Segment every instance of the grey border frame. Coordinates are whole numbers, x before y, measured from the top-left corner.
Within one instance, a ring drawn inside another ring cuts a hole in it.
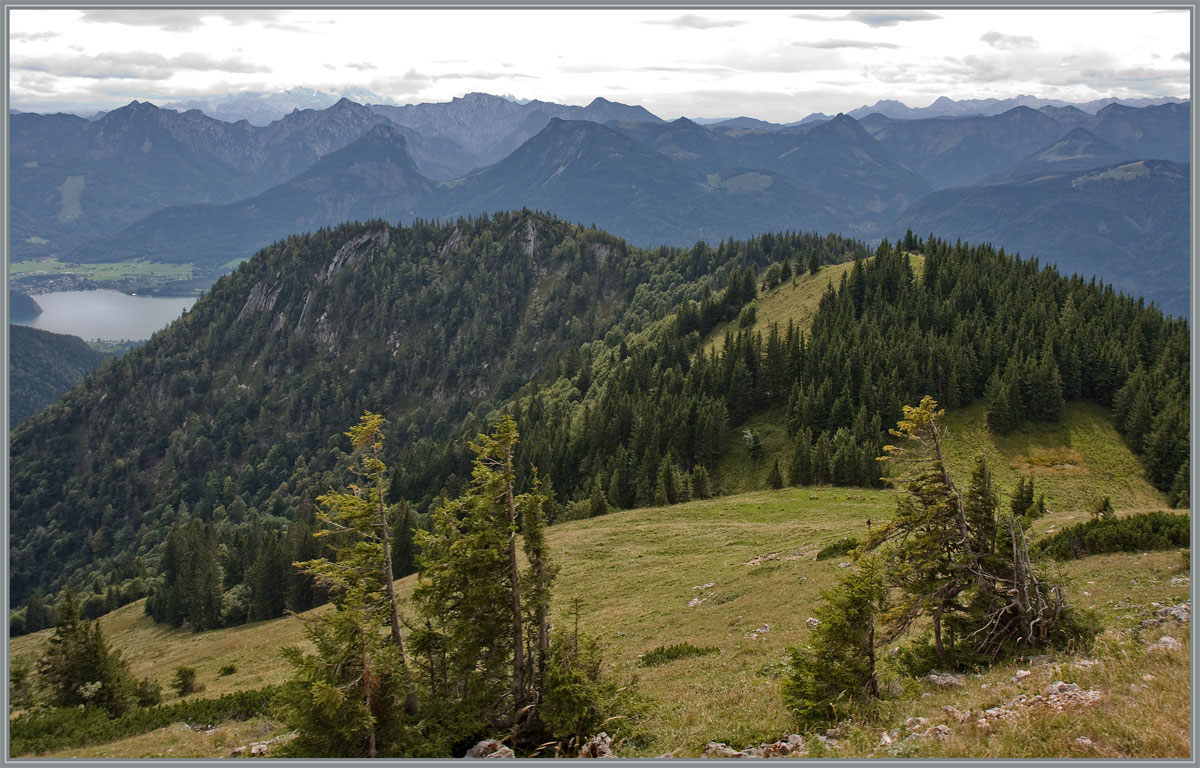
[[[520,2],[489,0],[430,2],[406,2],[402,0],[357,0],[344,4],[322,0],[294,0],[290,2],[156,2],[152,0],[125,0],[121,2],[78,0],[74,2],[4,2],[2,23],[5,82],[2,138],[7,151],[9,130],[9,11],[17,9],[147,8],[196,9],[437,9],[441,10],[504,9],[602,9],[681,10],[726,9],[740,10],[777,9],[849,10],[854,9],[960,9],[983,10],[1030,9],[1121,9],[1188,10],[1192,56],[1190,92],[1191,110],[1191,251],[1191,448],[1192,488],[1196,488],[1200,472],[1196,466],[1196,433],[1200,419],[1196,407],[1196,363],[1200,346],[1194,323],[1200,315],[1200,302],[1197,295],[1198,213],[1196,156],[1200,145],[1196,129],[1195,104],[1200,0],[1140,3],[1127,0],[1055,0],[1051,2],[974,2],[959,0],[926,0],[920,3],[897,0],[806,2],[802,0],[755,0],[741,4],[733,0],[658,0],[642,3],[629,0],[524,0]],[[1192,732],[1191,759],[1131,760],[1046,759],[1024,760],[973,759],[971,765],[1019,766],[1116,764],[1121,765],[1200,765],[1197,759],[1197,656],[1195,624],[1191,624],[1191,719]],[[340,759],[266,759],[256,764],[378,764],[433,765],[458,763],[455,759],[362,760]],[[122,765],[131,761],[119,759],[61,760],[38,758],[10,758],[6,727],[3,763],[55,766]],[[811,762],[872,766],[959,765],[962,760],[818,759]],[[5,451],[3,465],[3,555],[5,587],[9,570],[9,451]],[[3,422],[5,434],[9,434],[9,334],[7,321],[3,330]],[[136,765],[221,765],[220,760],[180,759],[137,759]],[[737,761],[625,759],[622,764],[710,765]],[[9,209],[5,202],[3,277],[8,285]],[[515,763],[535,765],[571,765],[573,760],[545,759],[535,760],[522,759]],[[3,153],[4,201],[9,197],[9,154]],[[5,663],[3,699],[6,713],[8,708],[8,667]],[[8,317],[7,291],[0,299],[6,321]],[[5,621],[4,652],[7,660],[10,642]],[[1194,520],[1191,533],[1193,551],[1199,538]],[[10,607],[7,587],[4,594],[5,618]],[[1192,593],[1193,603],[1196,592],[1193,564]]]

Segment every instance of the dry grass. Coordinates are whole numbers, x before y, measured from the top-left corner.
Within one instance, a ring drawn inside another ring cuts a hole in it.
[[[237,721],[220,724],[212,733],[194,732],[179,723],[136,736],[101,745],[70,749],[38,755],[38,758],[56,759],[128,759],[135,758],[168,759],[192,758],[213,759],[229,757],[234,748],[269,739],[284,733],[286,729],[281,724],[262,718],[256,718],[245,721]]]

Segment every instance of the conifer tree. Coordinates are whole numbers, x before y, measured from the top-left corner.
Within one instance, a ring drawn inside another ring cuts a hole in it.
[[[54,635],[50,638],[46,651],[37,664],[38,674],[50,705],[61,707],[89,705],[101,707],[113,716],[119,716],[133,707],[137,700],[134,681],[129,672],[127,663],[120,658],[120,651],[109,651],[98,622],[81,619],[79,601],[73,591],[65,590],[56,607]]]
[[[381,459],[383,418],[368,411],[346,434],[359,455],[359,467],[350,470],[367,484],[365,488],[352,483],[346,492],[330,492],[317,498],[322,509],[316,517],[324,527],[313,535],[334,538],[335,559],[321,558],[295,563],[298,568],[332,593],[334,609],[306,619],[305,630],[317,653],[307,655],[295,646],[283,650],[295,673],[288,698],[288,718],[299,730],[295,750],[305,755],[328,757],[375,757],[384,754],[398,755],[405,749],[405,709],[416,710],[417,701],[407,667],[392,579],[391,553],[388,547],[385,468]]]
[[[783,487],[783,478],[780,471],[778,458],[776,458],[773,463],[767,477],[767,483],[770,488],[775,489],[779,489]]]
[[[888,591],[884,583],[883,572],[876,558],[865,558],[833,588],[822,593],[822,604],[813,611],[818,622],[811,632],[806,646],[789,648],[790,671],[780,687],[785,704],[795,712],[803,726],[837,722],[852,703],[879,697],[875,651],[882,639],[877,633],[877,623],[888,608]]]

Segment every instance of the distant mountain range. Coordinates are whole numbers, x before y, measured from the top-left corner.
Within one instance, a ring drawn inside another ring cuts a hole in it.
[[[1110,103],[1093,114],[1071,105],[1016,106],[995,115],[898,119],[876,111],[856,119],[852,113],[785,127],[745,118],[702,125],[687,119],[665,122],[641,108],[598,99],[583,107],[472,94],[440,104],[367,106],[345,98],[324,109],[297,110],[266,126],[223,122],[194,109],[181,113],[137,101],[93,121],[67,115],[11,114],[11,258],[50,256],[89,262],[134,258],[188,263],[213,276],[275,239],[353,219],[443,218],[506,209],[534,208],[614,232],[639,245],[685,245],[778,230],[834,231],[861,238],[895,237],[911,225],[923,235],[929,222],[939,236],[980,238],[1113,281],[1185,314],[1187,301],[1169,287],[1188,284],[1187,215],[1171,221],[1123,195],[1149,195],[1164,210],[1187,212],[1188,186],[1176,182],[1190,158],[1190,103],[1134,107]],[[1169,161],[1135,184],[1100,184],[1104,201],[1079,209],[1047,206],[1047,186],[1031,183],[1044,175],[1064,176],[1139,161]],[[1113,260],[1155,261],[1155,279],[1143,281]],[[1095,238],[1113,243],[1080,260],[1063,248]],[[1052,222],[1016,232],[988,222],[998,210],[1004,220]],[[925,109],[981,105],[996,109],[1002,102],[954,102],[946,98]],[[1113,210],[1133,211],[1130,227],[1111,227]]]
[[[393,102],[366,89],[350,88],[333,91],[325,91],[299,87],[279,92],[253,92],[249,91],[204,99],[194,99],[165,103],[161,107],[178,111],[199,110],[212,117],[223,121],[234,122],[245,120],[255,126],[264,127],[297,110],[324,110],[344,98],[363,104],[388,104]]]

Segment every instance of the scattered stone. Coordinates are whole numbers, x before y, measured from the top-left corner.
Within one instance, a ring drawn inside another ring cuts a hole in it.
[[[602,732],[590,738],[581,749],[579,756],[581,758],[616,758],[611,749],[612,739],[605,732]]]
[[[923,717],[910,717],[905,721],[905,726],[911,730],[916,730],[925,726],[929,721]]]
[[[755,630],[756,633],[763,634],[770,632],[769,624],[764,624],[763,626]]]
[[[816,626],[820,623],[819,620],[813,617],[809,617],[806,621],[806,625],[809,630],[815,629]]]
[[[1046,665],[1052,663],[1053,657],[1048,654],[1043,655],[1037,655],[1029,658],[1029,662],[1031,667]]]
[[[247,746],[240,746],[233,749],[230,756],[236,756],[245,755],[248,751],[251,756],[262,756],[267,754],[270,746],[291,738],[295,736],[297,732],[293,731],[287,734],[282,734],[268,740],[260,742],[255,742]]]
[[[843,731],[841,727],[836,727],[831,729],[827,729],[825,735],[827,739],[837,740],[843,738]]]
[[[992,722],[1016,717],[1023,709],[1042,708],[1050,708],[1059,711],[1075,706],[1094,703],[1102,697],[1101,691],[1093,689],[1081,690],[1078,685],[1059,681],[1047,686],[1046,695],[1034,695],[1020,694],[1008,703],[1003,705],[984,710],[976,721],[976,727],[985,730],[990,730]]]
[[[922,736],[926,739],[936,738],[939,742],[947,739],[952,733],[951,729],[947,726],[943,724],[940,724],[927,729]]]
[[[1032,674],[1030,670],[1018,670],[1012,679],[1015,682],[1024,679],[1028,677]]]
[[[1185,624],[1190,622],[1190,600],[1174,606],[1169,606],[1160,608],[1156,611],[1156,615],[1164,620],[1170,618]]]
[[[802,736],[798,734],[791,734],[773,743],[765,743],[749,747],[741,751],[735,750],[723,743],[709,742],[702,754],[703,758],[777,758],[800,754],[804,749],[804,741]],[[824,736],[817,736],[823,742],[827,741]]]
[[[758,565],[764,562],[776,559],[782,552],[773,552],[763,555],[758,555],[745,562],[746,565]]]
[[[742,753],[734,749],[723,743],[709,742],[706,746],[701,756],[704,758],[737,758],[744,757]]]
[[[508,747],[496,740],[483,740],[474,745],[464,756],[464,758],[473,759],[487,759],[492,758],[496,759],[515,758],[514,752]]]
[[[1172,651],[1181,649],[1182,645],[1178,640],[1170,636],[1164,636],[1155,644],[1149,646],[1149,650],[1161,650]]]
[[[965,683],[964,678],[950,674],[944,674],[936,672],[932,672],[925,678],[935,684],[940,688],[955,687],[964,687]]]
[[[1078,692],[1080,690],[1080,686],[1076,684],[1059,681],[1055,681],[1048,686],[1045,690],[1046,696],[1051,696],[1058,694]]]
[[[691,607],[696,607],[706,601],[706,598],[696,597],[689,601],[688,606]]]
[[[943,711],[950,719],[955,720],[961,723],[967,719],[967,715],[964,714],[952,705],[943,705]]]
[[[1174,577],[1170,580],[1170,584],[1173,585],[1190,584],[1190,577],[1185,576],[1183,577]]]
[[[711,582],[702,585],[694,586],[693,589],[708,589],[714,586],[716,582]]]
[[[850,567],[852,563],[848,562],[839,562],[838,566],[839,568],[843,568]]]
[[[1072,662],[1072,666],[1078,668],[1088,668],[1096,666],[1101,663],[1095,659],[1084,659],[1078,659]]]
[[[891,729],[891,730],[881,733],[881,738],[878,746],[888,746],[894,743],[899,737],[899,729]]]
[[[1084,748],[1089,748],[1093,746],[1093,742],[1087,737],[1082,736],[1075,739],[1074,742],[1077,746]]]

